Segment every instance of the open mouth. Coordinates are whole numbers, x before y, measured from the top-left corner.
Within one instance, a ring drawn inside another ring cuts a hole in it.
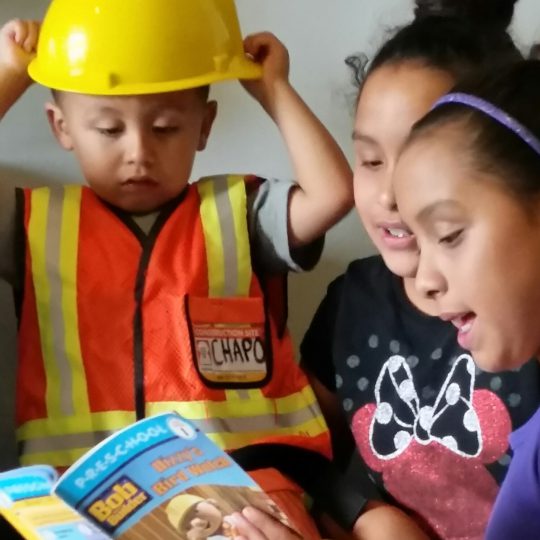
[[[405,229],[399,228],[384,228],[384,232],[388,235],[393,238],[401,239],[405,238],[409,238],[413,235],[412,234],[411,232]]]
[[[378,226],[382,239],[388,248],[393,249],[403,249],[407,250],[412,249],[415,245],[415,239],[414,235],[404,224],[398,223],[380,223]]]
[[[465,349],[470,350],[472,341],[471,334],[474,324],[476,320],[476,314],[472,312],[468,312],[457,316],[452,317],[450,320],[454,326],[458,329],[458,334],[457,338],[459,345]]]

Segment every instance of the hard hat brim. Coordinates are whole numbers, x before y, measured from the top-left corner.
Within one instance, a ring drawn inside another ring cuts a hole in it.
[[[28,70],[29,76],[37,83],[54,90],[93,95],[106,95],[110,96],[155,94],[192,89],[230,80],[253,80],[262,78],[262,66],[246,58],[233,60],[226,71],[221,72],[217,71],[194,77],[177,80],[150,82],[146,82],[142,84],[124,83],[115,79],[114,74],[111,74],[98,84],[95,80],[89,81],[81,81],[81,77],[71,76],[59,80],[58,76],[50,77],[50,70],[43,68],[37,58],[30,63]],[[81,92],[81,87],[85,88],[85,92]]]

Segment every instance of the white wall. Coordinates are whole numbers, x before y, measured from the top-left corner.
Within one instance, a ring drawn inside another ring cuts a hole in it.
[[[352,158],[350,141],[354,96],[349,74],[343,62],[345,56],[358,51],[371,52],[381,44],[390,28],[407,21],[411,16],[412,0],[236,0],[244,33],[266,30],[274,32],[288,45],[292,60],[292,81],[309,104],[327,126],[348,154]],[[273,125],[235,82],[215,87],[214,96],[219,100],[221,113],[208,149],[199,158],[193,176],[218,172],[251,172],[263,175],[287,178],[292,174],[285,150]],[[0,131],[0,177],[25,185],[30,179],[64,181],[73,181],[81,178],[70,154],[60,152],[49,133],[43,112],[43,104],[49,95],[43,88],[33,87],[16,105],[3,121]],[[293,276],[290,289],[291,325],[295,339],[299,340],[329,281],[346,267],[348,261],[372,252],[354,214],[329,233],[323,260],[317,269],[309,275]],[[514,27],[519,42],[528,46],[540,33],[540,3],[536,0],[520,0],[516,15]],[[15,17],[41,18],[47,4],[47,0],[0,0],[0,22]],[[0,356],[12,356],[14,328],[9,290],[0,288]]]

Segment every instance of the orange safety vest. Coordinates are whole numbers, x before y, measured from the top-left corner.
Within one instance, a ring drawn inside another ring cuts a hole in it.
[[[22,464],[46,463],[65,468],[108,435],[142,417],[172,410],[191,420],[226,451],[266,441],[290,444],[330,455],[329,432],[308,381],[294,361],[291,341],[272,305],[279,295],[263,293],[272,280],[260,281],[252,268],[247,222],[246,191],[249,183],[245,177],[232,176],[201,180],[163,208],[148,235],[143,234],[129,217],[103,203],[89,188],[74,185],[24,190],[24,228],[26,236],[25,279],[20,314],[17,389],[17,434]]]

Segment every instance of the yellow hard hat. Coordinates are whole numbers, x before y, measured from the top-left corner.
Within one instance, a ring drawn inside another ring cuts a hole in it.
[[[245,57],[234,0],[52,0],[43,22],[36,57],[29,66],[29,74],[37,82],[53,89],[96,95],[128,95],[158,93],[193,88],[229,79],[253,79],[261,77],[261,67]]]
[[[173,498],[166,507],[166,513],[169,521],[176,530],[179,530],[182,525],[183,520],[187,512],[195,505],[206,500],[201,497],[187,493],[184,493]]]

